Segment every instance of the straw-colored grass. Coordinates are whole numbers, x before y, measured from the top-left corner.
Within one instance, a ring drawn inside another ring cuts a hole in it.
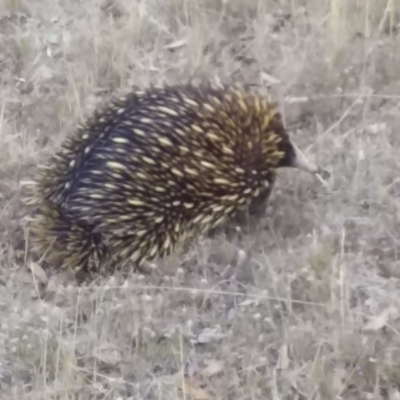
[[[0,4],[0,399],[232,399],[313,400],[346,399],[400,399],[400,370],[399,197],[400,100],[399,3],[393,0],[218,0],[153,0],[141,1],[119,0],[3,0]],[[57,287],[51,297],[40,299],[26,256],[19,181],[30,178],[39,162],[50,154],[98,102],[117,90],[133,84],[144,87],[150,84],[185,82],[191,79],[216,79],[256,84],[278,101],[292,137],[309,158],[315,159],[332,174],[326,186],[310,175],[297,171],[281,171],[266,214],[258,224],[244,225],[228,237],[221,234],[203,240],[183,257],[173,256],[150,275],[131,274],[125,283],[115,276],[91,288]]]

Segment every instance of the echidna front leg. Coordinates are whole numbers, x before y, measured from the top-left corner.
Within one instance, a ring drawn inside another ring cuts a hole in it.
[[[257,197],[252,200],[248,208],[248,214],[252,217],[258,218],[262,216],[267,208],[269,199],[272,191],[273,183],[267,188],[264,188]]]
[[[247,207],[242,210],[235,213],[227,218],[222,224],[215,227],[211,229],[208,233],[209,236],[214,236],[218,231],[223,231],[227,234],[230,234],[236,231],[236,227],[243,227],[251,225],[251,221],[257,221],[261,219],[264,214],[267,207],[270,196],[273,186],[273,181],[268,187],[264,187],[260,192],[258,196],[252,199]]]
[[[253,198],[247,208],[237,213],[233,220],[236,223],[242,225],[250,222],[250,220],[259,220],[264,214],[267,208],[271,193],[275,182],[273,177],[268,183],[267,187],[263,187],[257,197]]]

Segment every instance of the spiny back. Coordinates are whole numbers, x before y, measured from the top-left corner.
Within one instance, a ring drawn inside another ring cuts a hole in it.
[[[260,155],[261,148],[256,146],[265,146],[264,154],[272,167],[282,154],[274,153],[278,141],[289,141],[281,124],[278,110],[264,98],[250,91],[243,91],[239,85],[234,87],[205,85],[199,86],[183,85],[163,88],[152,88],[146,91],[137,91],[113,100],[107,106],[95,111],[91,118],[71,137],[65,143],[61,151],[55,155],[46,168],[43,177],[46,197],[59,203],[68,200],[69,193],[73,192],[76,183],[85,167],[85,163],[93,154],[110,145],[121,151],[129,140],[134,147],[146,146],[149,158],[157,157],[158,152],[166,152],[171,155],[181,157],[193,150],[200,159],[213,157],[222,165],[220,156],[225,161],[224,172],[230,164],[246,157],[254,158],[255,153]]]
[[[120,259],[133,261],[137,263],[170,253],[177,242],[194,233],[202,232],[221,223],[224,219],[247,205],[266,186],[274,179],[276,167],[291,165],[296,155],[283,126],[277,108],[257,93],[239,86],[226,87],[179,85],[134,92],[114,100],[109,105],[98,111],[68,140],[42,171],[36,190],[36,204],[43,203],[41,216],[47,212],[47,225],[52,219],[52,228],[46,231],[43,217],[41,230],[42,242],[48,243],[47,236],[57,240],[62,236],[70,252],[78,251],[79,241],[73,232],[80,229],[91,235],[97,235]],[[58,216],[49,218],[49,208]],[[68,220],[69,228],[64,224]]]

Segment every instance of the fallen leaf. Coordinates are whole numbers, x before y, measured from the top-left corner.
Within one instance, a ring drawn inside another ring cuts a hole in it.
[[[240,249],[237,253],[237,266],[239,267],[243,265],[247,258],[247,255],[245,251]]]
[[[167,49],[171,50],[176,49],[182,47],[186,45],[187,41],[186,39],[181,39],[164,46],[165,49]]]
[[[252,305],[255,305],[257,302],[257,300],[253,299],[247,299],[243,301],[239,303],[238,302],[238,306],[245,307]]]
[[[213,360],[208,363],[208,365],[202,371],[202,375],[203,375],[209,378],[223,371],[225,366],[224,362],[222,361],[217,360]]]
[[[390,308],[385,309],[381,314],[376,317],[372,319],[364,326],[363,331],[377,331],[381,329],[386,326],[390,319],[398,317],[398,313],[396,309],[392,307],[388,307]]]
[[[197,340],[196,342],[200,344],[206,344],[215,341],[221,340],[224,336],[218,329],[205,328],[198,336]]]
[[[277,365],[277,368],[284,370],[288,368],[289,366],[290,361],[288,355],[288,348],[287,344],[283,344],[280,348],[279,353],[279,357]]]
[[[261,80],[266,83],[272,84],[276,84],[280,83],[280,80],[276,78],[271,75],[264,72],[262,72],[260,73],[261,77]]]
[[[48,277],[46,273],[40,265],[36,263],[33,262],[29,264],[28,267],[30,270],[34,275],[42,284],[47,285],[48,281]]]
[[[54,74],[52,70],[46,66],[44,65],[42,65],[37,71],[37,76],[40,77],[41,80],[46,80],[50,79],[54,77]]]
[[[96,351],[94,355],[96,359],[107,365],[116,365],[120,363],[122,358],[122,356],[120,353],[119,349],[115,346],[109,344],[104,343],[100,347],[96,349]]]

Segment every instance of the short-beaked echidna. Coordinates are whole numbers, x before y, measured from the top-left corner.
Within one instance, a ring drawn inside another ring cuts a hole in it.
[[[196,86],[188,84],[136,91],[114,99],[106,106],[97,110],[41,169],[37,181],[30,186],[31,191],[27,202],[36,207],[30,224],[34,242],[41,253],[47,253],[47,259],[61,266],[101,273],[123,266],[130,262],[139,267],[146,261],[167,255],[185,238],[194,237],[218,226],[229,217],[244,209],[264,190],[273,184],[277,167],[295,167],[318,173],[318,168],[301,159],[286,132],[277,107],[260,94],[247,87],[204,84]]]

